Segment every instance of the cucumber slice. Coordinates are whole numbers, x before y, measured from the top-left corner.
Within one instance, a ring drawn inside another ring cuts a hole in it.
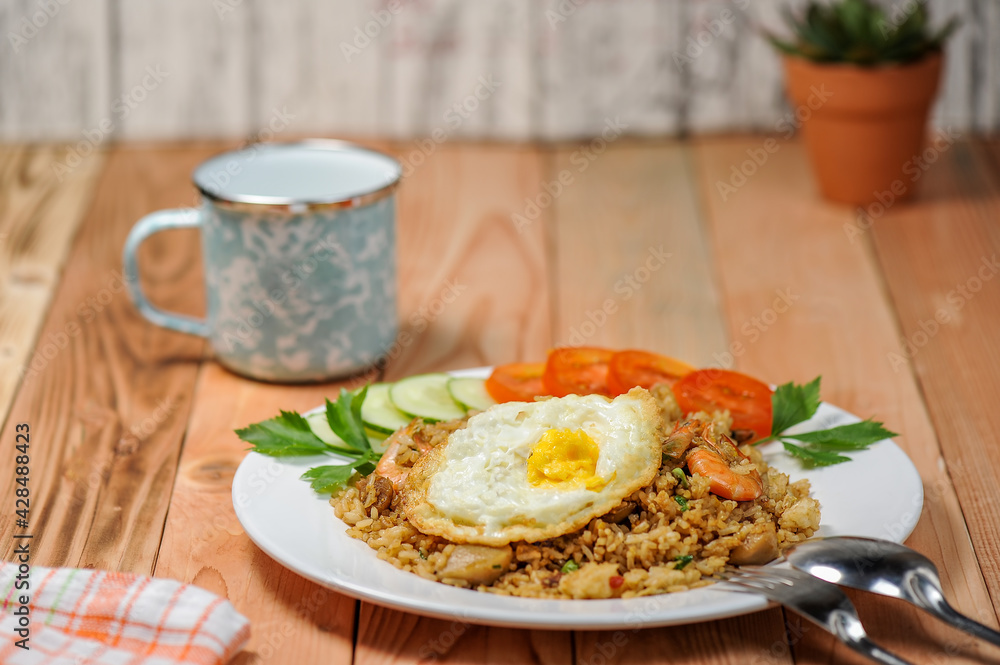
[[[464,417],[467,413],[451,396],[447,387],[451,377],[442,373],[433,373],[408,377],[399,381],[392,385],[389,394],[391,400],[397,409],[413,417],[419,417],[431,422],[450,420]]]
[[[485,410],[497,403],[489,394],[485,387],[485,380],[480,378],[466,377],[452,377],[447,384],[448,390],[453,399],[468,410]]]
[[[314,433],[322,440],[333,445],[346,446],[342,439],[335,434],[330,428],[326,416],[325,412],[321,411],[306,416],[306,419]],[[366,431],[371,446],[374,451],[381,454],[386,450],[388,446],[385,442],[388,436],[385,433],[373,431],[367,428]]]
[[[387,441],[388,435],[381,432],[376,432],[367,428],[366,429],[366,433],[368,436],[369,442],[371,447],[375,452],[380,454],[385,452],[388,447]]]
[[[390,434],[409,423],[410,418],[394,406],[389,394],[393,384],[387,383],[376,383],[369,386],[361,411],[362,419],[366,427],[374,431],[386,434]]]
[[[307,421],[314,434],[327,443],[344,447],[347,447],[344,441],[332,431],[327,421],[325,412],[321,410],[306,416]]]

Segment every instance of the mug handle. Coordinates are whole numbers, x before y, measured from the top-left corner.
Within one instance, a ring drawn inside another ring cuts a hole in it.
[[[187,316],[167,312],[152,305],[143,292],[140,284],[137,257],[138,248],[146,238],[158,232],[169,229],[197,227],[201,227],[201,212],[196,208],[178,208],[158,211],[150,214],[139,220],[129,233],[123,249],[123,262],[126,281],[130,297],[138,311],[148,320],[156,325],[181,332],[208,338],[209,328],[206,321]]]

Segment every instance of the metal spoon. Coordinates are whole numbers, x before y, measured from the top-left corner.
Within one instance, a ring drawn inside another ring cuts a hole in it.
[[[821,579],[845,586],[905,600],[960,629],[1000,647],[1000,633],[956,611],[944,598],[937,568],[929,559],[914,550],[890,541],[856,537],[832,537],[806,541],[793,546],[785,555],[792,566]]]

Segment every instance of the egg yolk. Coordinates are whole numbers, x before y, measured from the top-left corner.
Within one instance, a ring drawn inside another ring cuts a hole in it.
[[[582,430],[552,429],[544,433],[532,449],[527,461],[527,479],[532,486],[556,489],[576,489],[583,487],[592,491],[600,491],[608,482],[595,474],[600,450],[596,442]]]

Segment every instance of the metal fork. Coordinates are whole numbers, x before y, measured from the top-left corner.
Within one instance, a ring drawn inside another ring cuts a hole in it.
[[[838,586],[797,570],[780,568],[744,568],[730,569],[719,575],[737,591],[756,593],[793,610],[831,633],[853,650],[876,662],[891,665],[912,665],[907,661],[880,647],[869,639],[859,619],[854,605]]]

